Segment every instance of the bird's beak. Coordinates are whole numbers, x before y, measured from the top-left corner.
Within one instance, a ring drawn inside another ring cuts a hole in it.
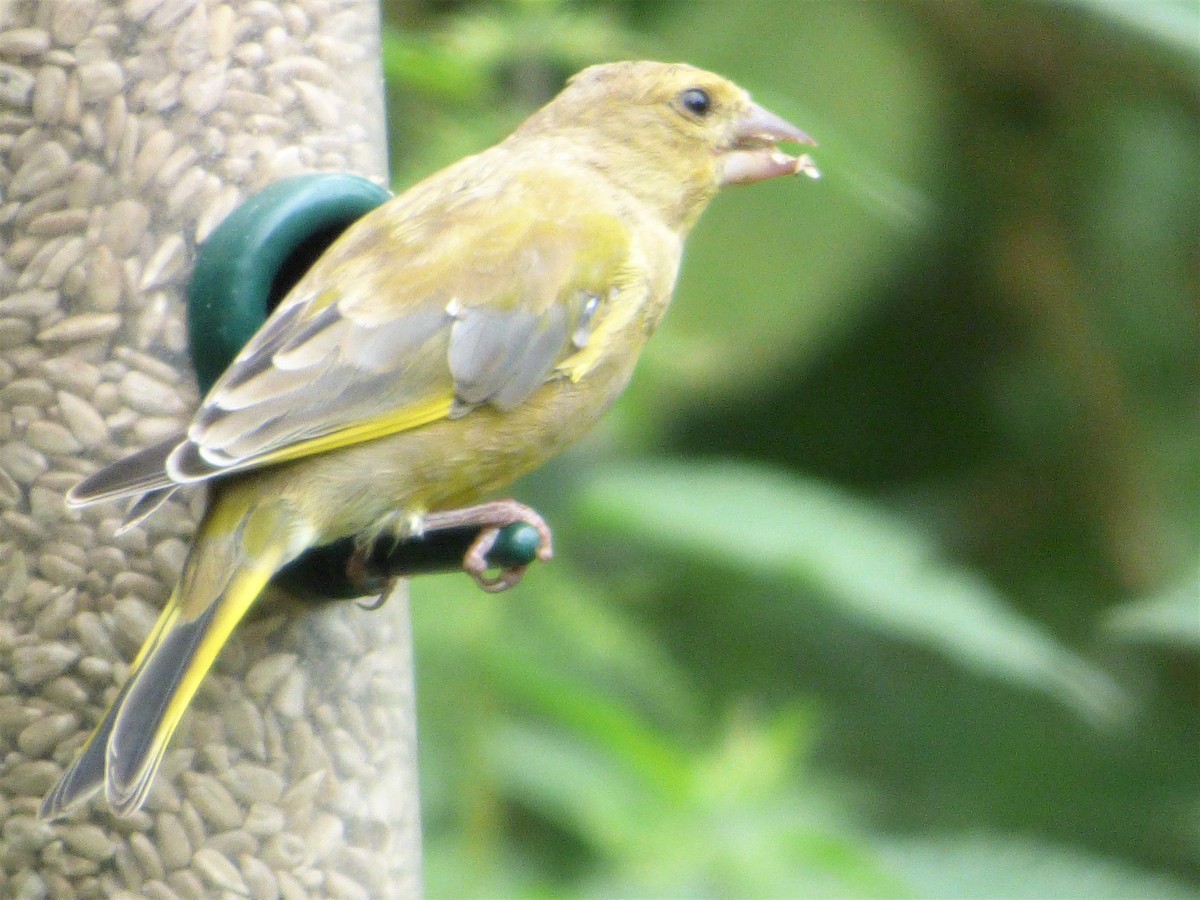
[[[722,156],[720,185],[747,184],[784,175],[802,174],[815,179],[821,175],[807,153],[796,157],[785,154],[774,145],[779,142],[795,143],[815,146],[816,142],[797,127],[757,104],[749,103],[747,109],[734,125],[730,147]]]

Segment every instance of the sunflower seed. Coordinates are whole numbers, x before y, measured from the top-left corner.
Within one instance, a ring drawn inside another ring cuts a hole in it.
[[[81,100],[86,105],[94,104],[116,97],[124,86],[124,74],[120,66],[115,61],[102,59],[80,65],[78,70],[81,86]]]
[[[64,181],[71,167],[71,158],[61,143],[56,141],[48,141],[41,144],[21,164],[14,174],[7,191],[9,198],[28,198],[43,193]]]
[[[62,832],[62,837],[67,848],[85,858],[99,863],[112,857],[118,844],[99,826],[88,824],[67,826]]]
[[[36,80],[35,75],[24,69],[5,63],[0,63],[0,100],[14,108],[23,108],[29,106],[35,89]]]
[[[58,837],[50,824],[33,816],[15,815],[6,820],[3,825],[2,834],[4,845],[7,851],[22,854],[35,854],[40,852],[45,846]]]
[[[201,876],[215,888],[230,891],[244,896],[248,894],[249,890],[238,869],[227,857],[210,847],[205,847],[195,852],[192,863]]]
[[[155,175],[155,179],[161,186],[174,185],[183,171],[195,161],[198,155],[196,149],[191,146],[181,146],[163,160]]]
[[[156,818],[155,825],[156,846],[159,848],[162,865],[169,871],[181,868],[189,864],[193,853],[191,843],[178,816],[171,813],[162,813]]]
[[[281,900],[309,900],[310,896],[309,892],[296,876],[285,870],[279,870],[275,872],[278,882]]]
[[[178,893],[163,880],[152,880],[143,884],[140,896],[148,900],[184,900]],[[134,895],[128,900],[137,900],[139,895]]]
[[[262,803],[277,803],[282,796],[285,786],[282,776],[268,768],[250,763],[239,763],[228,770],[222,777],[223,782],[235,797],[247,804]]]
[[[32,110],[35,119],[47,125],[57,124],[63,117],[67,90],[67,73],[60,66],[46,65],[39,69],[35,78],[32,100]]]
[[[63,455],[72,454],[79,451],[82,446],[68,429],[58,423],[47,420],[40,420],[30,424],[26,431],[26,439],[30,446],[39,451],[52,455]]]
[[[367,888],[337,871],[329,871],[325,873],[324,888],[326,895],[334,900],[370,900],[371,895]]]
[[[82,40],[90,28],[97,15],[97,3],[93,0],[57,0],[52,6],[50,29],[53,40],[58,44],[64,46],[71,46]]]
[[[134,893],[140,890],[144,880],[141,872],[128,845],[121,844],[116,847],[113,859],[116,874],[122,883]]]
[[[51,42],[49,33],[42,29],[36,28],[13,28],[0,32],[0,54],[6,57],[31,56],[43,53],[50,47]]]
[[[273,868],[289,870],[294,869],[307,861],[307,851],[304,841],[300,836],[290,833],[279,833],[265,840],[261,853],[261,859]]]
[[[42,405],[48,403],[53,395],[52,389],[43,379],[31,377],[12,380],[0,390],[0,399],[12,404],[31,404]]]
[[[43,454],[21,443],[12,442],[0,447],[0,467],[16,482],[23,485],[29,485],[49,468],[49,464]]]
[[[264,697],[278,685],[296,665],[298,657],[291,653],[277,653],[268,656],[255,663],[246,674],[246,685],[252,696],[260,698]]]
[[[202,166],[193,166],[185,172],[173,186],[166,193],[166,210],[171,216],[176,217],[182,212],[196,202],[200,196],[209,177],[209,173]]]
[[[130,849],[140,868],[147,878],[153,880],[161,880],[166,874],[161,857],[153,841],[143,832],[134,832],[129,839]]]
[[[120,399],[132,409],[140,413],[148,415],[180,417],[184,411],[184,406],[176,390],[172,386],[140,371],[134,370],[127,373],[121,380],[118,387]]]
[[[180,97],[184,105],[199,116],[203,116],[213,111],[223,101],[223,94],[226,84],[226,67],[219,63],[212,63],[184,77],[180,90]]]
[[[38,282],[39,286],[43,288],[57,288],[62,282],[68,270],[82,258],[85,248],[84,240],[80,237],[75,236],[64,238],[56,251],[47,261]]]
[[[162,170],[175,145],[175,136],[170,130],[163,128],[150,134],[143,142],[133,166],[133,177],[136,184],[143,187]]]
[[[25,319],[0,317],[0,350],[26,345],[32,337],[34,329],[32,325]]]
[[[210,895],[199,875],[194,871],[186,869],[180,869],[168,875],[167,882],[173,890],[186,900],[204,900]]]
[[[251,805],[247,813],[243,827],[248,833],[260,837],[268,837],[281,833],[285,827],[287,821],[284,811],[276,805],[261,802]]]
[[[274,900],[279,897],[279,886],[278,881],[271,869],[266,863],[249,854],[242,854],[238,859],[240,870],[251,897],[255,900]]]
[[[16,505],[22,498],[22,492],[20,487],[12,477],[2,468],[0,468],[0,507],[11,507]]]
[[[91,406],[77,396],[66,391],[58,391],[57,396],[59,409],[66,424],[74,438],[81,447],[93,447],[103,443],[109,439],[109,433],[102,416]]]
[[[88,213],[86,209],[78,208],[70,208],[45,213],[31,220],[26,228],[26,232],[31,235],[52,237],[81,230],[88,224]]]
[[[34,687],[64,673],[78,660],[81,654],[79,650],[63,643],[51,642],[33,646],[16,648],[12,654],[12,673],[14,678],[25,687]]]
[[[38,333],[37,340],[42,343],[62,342],[68,343],[110,336],[120,327],[120,318],[117,314],[99,313],[86,313],[64,319]]]

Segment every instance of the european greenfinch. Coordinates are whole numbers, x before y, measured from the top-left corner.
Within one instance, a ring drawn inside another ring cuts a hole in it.
[[[751,101],[747,93],[723,78],[687,65],[628,62],[588,67],[500,144],[436,173],[351,226],[297,283],[206,396],[185,435],[135,454],[85,479],[67,498],[73,505],[140,496],[147,511],[177,487],[211,481],[211,497],[177,586],[131,669],[131,675],[80,755],[43,802],[42,815],[56,816],[103,785],[113,811],[127,815],[142,806],[173,731],[220,649],[274,574],[308,548],[353,535],[361,542],[465,524],[482,529],[463,566],[485,587],[502,590],[520,578],[520,566],[489,580],[483,554],[501,526],[527,520],[542,532],[541,558],[550,557],[550,531],[533,510],[508,500],[467,507],[558,453],[588,430],[624,389],[644,342],[659,324],[670,300],[686,235],[720,187],[804,172],[816,175],[807,156],[786,156],[776,142],[812,143],[802,131]]]

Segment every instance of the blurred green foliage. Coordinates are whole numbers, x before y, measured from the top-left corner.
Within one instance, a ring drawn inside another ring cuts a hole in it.
[[[684,60],[727,74],[818,138],[823,181],[766,184],[721,196],[693,234],[673,309],[626,396],[591,440],[515,488],[556,526],[559,555],[508,595],[483,596],[461,577],[425,578],[414,585],[427,885],[429,896],[1200,897],[1200,12],[1194,2],[647,2],[393,0],[383,5],[396,187],[498,139],[586,63],[629,56]]]

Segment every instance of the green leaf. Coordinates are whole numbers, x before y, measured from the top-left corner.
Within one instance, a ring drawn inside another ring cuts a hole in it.
[[[384,27],[382,35],[382,56],[385,76],[392,89],[400,88],[418,92],[447,101],[463,103],[478,103],[481,98],[490,96],[491,86],[484,67],[478,60],[461,54],[433,39],[400,31],[393,27]]]
[[[1109,27],[1118,37],[1138,42],[1144,45],[1147,52],[1175,59],[1196,84],[1200,69],[1200,7],[1192,0],[1143,0],[1139,2],[1114,2],[1110,0],[1066,0],[1063,6],[1072,7],[1093,18],[1103,26]]]
[[[495,732],[487,750],[508,793],[580,838],[604,863],[587,895],[619,897],[781,897],[786,896],[869,897],[896,895],[899,885],[876,860],[869,841],[844,825],[824,791],[796,773],[801,753],[811,740],[811,724],[805,715],[787,711],[766,722],[736,715],[720,741],[673,764],[666,779],[631,770],[624,761],[591,742],[545,725],[513,723]],[[681,777],[687,790],[664,783]]]
[[[886,843],[881,847],[882,858],[894,874],[907,882],[914,895],[931,900],[993,900],[1044,900],[1048,898],[1088,898],[1092,900],[1168,900],[1200,897],[1195,888],[1169,878],[1140,871],[1128,865],[1075,850],[1019,840],[985,836],[910,839]]]
[[[1110,677],[1013,608],[999,592],[970,571],[938,559],[934,545],[917,524],[825,485],[764,467],[727,461],[683,464],[663,463],[626,465],[597,475],[582,491],[582,512],[596,524],[616,532],[631,545],[656,544],[664,549],[740,569],[752,575],[786,578],[826,599],[840,610],[894,637],[924,644],[976,671],[1049,693],[1091,717],[1110,718],[1120,703],[1120,692]]]
[[[1130,642],[1156,643],[1200,652],[1200,568],[1179,586],[1156,596],[1126,603],[1110,611],[1104,623],[1105,630],[1118,639]]]

